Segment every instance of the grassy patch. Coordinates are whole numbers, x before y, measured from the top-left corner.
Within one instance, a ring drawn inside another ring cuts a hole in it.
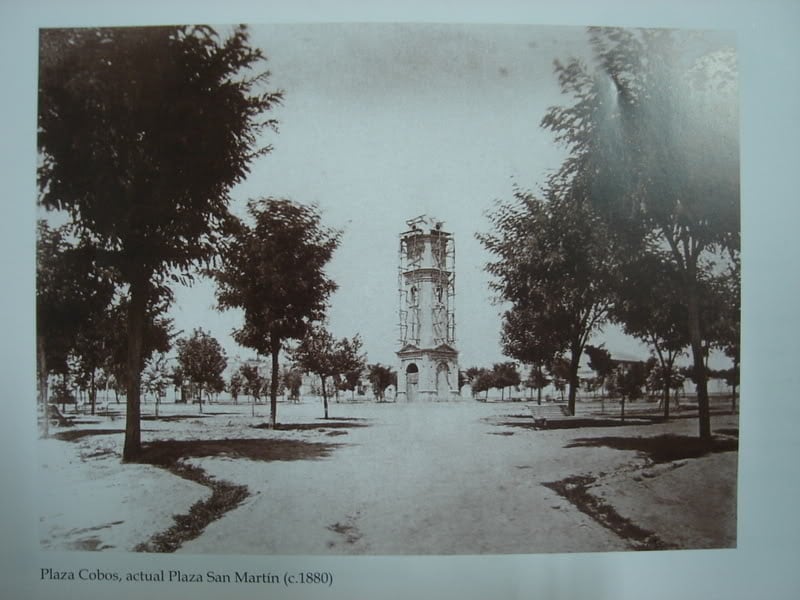
[[[295,423],[277,424],[273,430],[278,431],[300,431],[315,430],[322,431],[326,429],[367,427],[367,423],[358,423],[353,420],[341,420],[333,421],[323,420],[319,423]],[[270,425],[267,423],[251,426],[257,429],[270,429]]]
[[[124,429],[79,429],[77,430],[69,430],[56,433],[52,435],[53,438],[64,441],[76,441],[85,437],[101,435],[124,434]]]
[[[184,542],[197,538],[210,523],[218,519],[241,504],[249,494],[247,487],[211,479],[202,469],[182,463],[175,463],[168,467],[169,471],[181,477],[208,487],[212,490],[212,495],[208,499],[196,502],[185,515],[174,516],[175,524],[167,530],[153,536],[150,540],[135,547],[136,552],[175,552]]]
[[[191,414],[169,415],[161,415],[157,416],[153,415],[144,415],[140,416],[140,420],[145,421],[177,422],[184,420],[194,420],[216,416],[223,413],[216,413],[214,414]]]
[[[138,461],[159,466],[169,467],[173,465],[181,458],[215,457],[220,456],[265,461],[285,461],[323,458],[328,456],[339,444],[313,443],[294,440],[266,439],[251,439],[185,440],[162,440],[145,444]]]
[[[561,429],[570,429],[602,427],[617,427],[649,425],[658,422],[658,420],[649,419],[633,418],[622,421],[617,418],[570,417],[547,419],[547,425],[543,428],[537,425],[528,414],[525,421],[507,421],[496,424],[503,426],[514,427],[531,430],[537,430],[548,429],[552,430]]]
[[[726,438],[713,438],[707,441],[696,437],[666,434],[652,437],[614,437],[610,436],[593,438],[583,438],[577,439],[565,446],[566,448],[585,447],[606,447],[619,450],[637,451],[647,456],[656,463],[660,463],[689,458],[695,458],[712,453],[738,450],[738,440]]]
[[[635,550],[663,550],[677,548],[660,539],[656,534],[638,526],[628,519],[622,516],[611,506],[602,500],[590,494],[587,489],[596,479],[590,476],[573,476],[556,482],[544,483],[545,486],[555,491],[597,522],[629,542]]]
[[[292,440],[246,439],[224,439],[220,440],[191,440],[187,441],[165,440],[153,442],[145,445],[137,461],[165,468],[178,476],[210,488],[212,495],[208,499],[195,503],[187,514],[174,516],[175,524],[165,531],[155,535],[148,541],[135,547],[135,551],[146,552],[175,552],[184,542],[197,538],[209,524],[240,505],[249,495],[248,487],[210,478],[201,468],[183,463],[182,458],[224,456],[262,461],[315,459],[329,456],[336,444],[311,443]]]

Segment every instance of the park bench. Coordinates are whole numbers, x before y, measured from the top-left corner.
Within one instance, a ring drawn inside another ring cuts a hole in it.
[[[540,404],[529,405],[528,407],[532,414],[534,421],[534,428],[547,428],[548,419],[552,419],[562,418],[569,415],[567,405],[558,403],[547,403],[539,405]]]

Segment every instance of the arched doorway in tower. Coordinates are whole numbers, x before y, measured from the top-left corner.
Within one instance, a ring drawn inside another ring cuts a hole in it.
[[[419,371],[417,365],[414,363],[410,363],[406,369],[406,398],[409,403],[415,401],[419,378]]]
[[[447,364],[443,362],[438,364],[436,374],[436,383],[437,395],[440,400],[444,400],[449,399],[451,390],[450,379],[450,370]]]

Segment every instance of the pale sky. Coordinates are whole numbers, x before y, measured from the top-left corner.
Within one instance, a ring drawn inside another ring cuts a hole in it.
[[[275,150],[255,165],[249,179],[235,191],[238,201],[267,194],[320,205],[325,224],[345,230],[341,244],[327,272],[340,284],[329,311],[331,329],[339,337],[360,333],[370,361],[393,364],[397,344],[397,291],[398,237],[408,219],[424,213],[436,217],[454,234],[456,247],[456,336],[462,367],[500,361],[498,307],[492,304],[483,266],[489,258],[474,235],[489,228],[484,213],[496,199],[509,199],[513,181],[534,189],[564,156],[538,124],[547,108],[560,100],[552,68],[553,58],[586,53],[584,29],[522,27],[366,24],[252,26],[252,42],[268,55],[272,87],[285,90],[284,105],[273,113],[280,122],[280,133],[268,137]],[[198,285],[179,294],[174,312],[177,328],[188,331],[200,324],[222,339],[238,324],[240,314],[213,315],[211,286]],[[229,341],[229,355],[238,352]]]
[[[549,171],[558,167],[565,153],[538,124],[549,106],[565,102],[552,71],[554,58],[589,57],[584,28],[482,25],[474,26],[421,24],[325,24],[251,26],[251,42],[265,52],[272,75],[269,88],[285,90],[284,104],[269,115],[279,120],[279,133],[266,136],[274,151],[254,164],[248,180],[234,191],[234,211],[243,216],[246,199],[271,195],[320,206],[325,224],[345,231],[327,273],[339,284],[329,309],[330,328],[336,336],[361,335],[369,361],[393,365],[398,347],[397,276],[399,235],[408,219],[425,213],[445,222],[445,228],[454,234],[456,249],[456,344],[461,368],[503,361],[499,340],[501,308],[493,303],[484,266],[490,258],[474,235],[489,228],[485,213],[497,199],[509,200],[513,183],[536,190]],[[199,282],[189,289],[178,289],[172,314],[176,328],[188,334],[199,325],[221,340],[229,356],[251,357],[254,351],[237,347],[229,335],[241,321],[241,312],[216,313],[211,282]],[[646,347],[611,328],[594,343],[605,341],[610,351],[647,358]]]

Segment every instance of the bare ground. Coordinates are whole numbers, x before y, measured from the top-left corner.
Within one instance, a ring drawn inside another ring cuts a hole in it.
[[[250,417],[250,407],[207,406],[208,415],[190,415],[191,407],[162,405],[166,418],[147,420],[143,461],[164,467],[179,464],[203,474],[199,485],[157,466],[120,464],[122,436],[117,423],[102,419],[59,432],[60,439],[41,440],[42,478],[41,536],[44,547],[173,551],[199,553],[310,554],[457,554],[598,551],[640,549],[733,547],[736,539],[737,417],[715,415],[712,428],[721,433],[708,448],[695,443],[696,419],[620,423],[607,419],[569,428],[535,431],[519,405],[458,402],[428,405],[332,405],[332,420],[318,419],[321,410],[316,401],[278,406],[283,425],[275,430],[263,428],[264,416]],[[202,504],[212,498],[215,481],[239,490],[234,499],[204,516]],[[177,539],[182,522],[193,534]],[[148,481],[149,493],[142,493],[141,481]],[[70,502],[53,501],[66,493]],[[569,483],[573,494],[563,493]]]

